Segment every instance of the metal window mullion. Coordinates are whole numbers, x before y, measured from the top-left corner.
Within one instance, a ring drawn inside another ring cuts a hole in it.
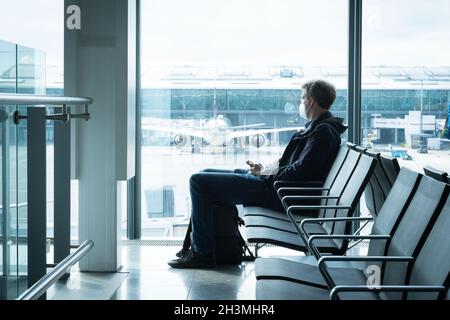
[[[141,210],[142,170],[141,166],[142,164],[142,153],[141,149],[142,143],[142,134],[141,130],[142,124],[141,80],[141,34],[141,5],[140,0],[136,0],[136,5],[136,81],[136,106],[137,104],[136,113],[136,158],[135,162],[136,174],[134,181],[131,181],[131,186],[129,182],[128,191],[129,189],[128,195],[132,196],[132,199],[128,198],[129,204],[132,200],[134,204],[128,211],[132,216],[132,220],[128,216],[127,231],[127,235],[129,240],[141,239]]]
[[[349,141],[358,145],[361,145],[361,135],[362,81],[362,12],[363,0],[349,0],[349,59],[348,72],[349,76],[348,83],[348,105]],[[352,223],[352,233],[356,231],[360,226],[359,222]],[[360,204],[358,204],[355,210],[360,217]]]
[[[28,204],[27,222],[28,230],[28,285],[31,286],[42,278],[46,273],[46,175],[46,112],[45,108],[29,108],[27,113],[28,117],[27,122],[28,131],[27,135],[28,143],[27,142],[28,170],[27,174],[28,180],[27,190]]]
[[[2,172],[2,235],[3,239],[2,243],[3,247],[2,253],[3,273],[3,277],[8,278],[10,271],[10,248],[8,243],[9,241],[9,229],[10,199],[10,155],[9,151],[10,145],[10,134],[8,124],[8,113],[3,110],[0,111],[5,114],[3,114],[4,121],[2,121],[2,164],[1,168]]]
[[[361,144],[361,120],[362,72],[362,0],[349,0],[349,68],[348,72],[349,76],[348,83],[348,121],[350,126],[349,129],[349,141],[356,144]]]

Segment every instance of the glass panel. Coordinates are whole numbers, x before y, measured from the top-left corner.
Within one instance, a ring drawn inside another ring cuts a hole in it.
[[[16,45],[6,44],[0,40],[0,92],[32,94],[63,94],[63,56],[64,14],[64,1],[54,0],[43,0],[38,2],[27,0],[18,0],[3,3],[0,12],[0,39],[8,39],[26,46],[21,46],[16,49]],[[10,134],[10,139],[16,151],[10,153],[11,180],[16,181],[15,188],[10,188],[11,202],[15,207],[15,214],[11,221],[15,230],[15,240],[8,242],[16,247],[11,251],[11,267],[19,277],[20,281],[16,283],[15,297],[11,290],[13,299],[26,288],[27,264],[27,128],[26,121],[22,121],[20,125],[12,127]],[[47,123],[47,197],[48,225],[47,236],[53,236],[53,148],[54,134],[53,123]],[[26,106],[17,106],[21,114],[27,114]],[[27,23],[16,24],[21,16]],[[53,263],[52,255],[49,255],[49,262]],[[35,50],[30,48],[39,48],[44,51]],[[15,106],[11,111],[15,111]],[[12,48],[13,54],[10,54]]]
[[[236,1],[216,2],[201,0],[149,0],[141,2],[142,92],[142,219],[143,237],[183,237],[190,213],[189,179],[192,174],[207,168],[235,169],[245,167],[245,160],[251,160],[267,164],[278,160],[295,130],[306,124],[298,115],[302,84],[316,77],[331,81],[338,89],[338,98],[333,109],[335,115],[347,118],[347,30],[348,0],[323,0],[317,1],[301,0]],[[265,129],[280,129],[276,132],[264,133]],[[317,24],[316,16],[327,24]]]
[[[18,60],[17,75],[18,73],[18,93],[35,94],[45,94],[45,53],[29,48],[18,46],[18,50],[17,54]],[[23,120],[17,128],[18,140],[18,199],[19,207],[18,211],[19,223],[19,236],[26,240],[27,236],[27,178],[27,122]],[[27,241],[21,241],[18,252],[19,268],[19,275],[25,280],[27,273]],[[27,114],[27,106],[19,106],[18,108],[21,114]],[[52,218],[53,206],[47,206],[47,216]],[[47,180],[47,185],[51,184],[54,179]],[[26,284],[22,289],[26,289]],[[54,158],[47,158],[51,160]]]
[[[399,157],[402,164],[421,172],[424,166],[430,165],[438,169],[450,172],[450,138],[448,121],[450,110],[450,45],[448,40],[450,36],[450,2],[446,0],[437,0],[430,2],[415,0],[364,0],[363,61],[362,134],[365,145],[395,157]]]
[[[0,93],[15,93],[17,81],[16,80],[16,45],[8,42],[2,41],[0,38]]]
[[[19,54],[19,71],[21,75],[19,82],[20,93],[32,93],[41,94],[64,95],[64,77],[63,73],[64,57],[64,1],[58,0],[42,0],[38,2],[30,0],[16,0],[14,1],[4,1],[0,15],[0,39],[8,39],[23,46]],[[54,126],[53,122],[47,122],[47,170],[48,174],[47,179],[48,209],[49,225],[48,236],[53,236],[53,160]],[[16,24],[18,18],[28,21],[26,23]],[[26,48],[40,48],[38,51]],[[26,136],[26,130],[21,132]],[[10,71],[15,73],[15,69]]]
[[[0,130],[1,152],[0,158],[1,170],[1,184],[0,188],[1,194],[1,232],[1,277],[0,299],[13,299],[17,296],[18,282],[18,254],[19,240],[17,236],[17,160],[16,153],[17,149],[16,140],[16,132],[12,115],[15,110],[14,106],[0,106]]]
[[[0,245],[1,254],[0,261],[0,299],[13,299],[17,297],[19,284],[18,273],[18,254],[19,240],[17,234],[17,144],[16,131],[12,115],[15,110],[15,106],[0,106],[0,139],[1,143],[0,154],[0,173],[1,177],[0,194],[0,234],[1,238]],[[16,74],[16,45],[2,41],[0,41],[0,93],[12,93],[16,92],[17,81]]]

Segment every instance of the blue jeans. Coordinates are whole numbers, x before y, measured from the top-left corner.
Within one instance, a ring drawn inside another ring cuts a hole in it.
[[[213,253],[215,248],[214,231],[214,215],[212,209],[214,203],[223,203],[231,205],[241,205],[266,206],[268,199],[272,199],[274,193],[262,179],[253,175],[247,170],[238,169],[232,170],[208,169],[192,176],[190,180],[190,190],[192,205],[192,213],[191,217],[192,223],[192,247],[198,254],[205,255]]]

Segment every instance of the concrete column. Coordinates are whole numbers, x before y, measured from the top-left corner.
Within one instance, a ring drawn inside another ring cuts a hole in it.
[[[94,103],[90,109],[92,119],[88,122],[78,121],[73,123],[72,141],[74,146],[72,156],[72,179],[79,179],[79,241],[94,240],[94,247],[90,254],[81,263],[81,271],[115,272],[120,266],[119,243],[121,239],[121,218],[117,207],[118,199],[117,187],[118,181],[126,181],[134,177],[135,173],[136,71],[136,0],[65,0],[66,8],[71,5],[78,5],[81,10],[81,30],[65,30],[65,95],[73,95],[88,96],[94,98]],[[71,15],[66,14],[66,19]]]

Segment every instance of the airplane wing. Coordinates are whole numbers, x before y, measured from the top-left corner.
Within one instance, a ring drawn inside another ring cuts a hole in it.
[[[187,127],[177,126],[176,127],[168,125],[167,126],[152,124],[143,124],[142,127],[143,130],[158,131],[177,134],[180,134],[188,136],[198,137],[202,138],[206,138],[206,136],[205,131]]]
[[[244,129],[260,127],[266,125],[265,123],[260,123],[258,124],[252,124],[248,125],[238,126],[229,127],[228,129],[234,129],[232,130],[240,129]]]
[[[292,131],[298,131],[306,128],[302,127],[288,127],[286,128],[267,129],[253,130],[246,130],[230,132],[227,132],[227,138],[231,139],[235,138],[248,136],[252,136],[260,134],[274,133]]]

